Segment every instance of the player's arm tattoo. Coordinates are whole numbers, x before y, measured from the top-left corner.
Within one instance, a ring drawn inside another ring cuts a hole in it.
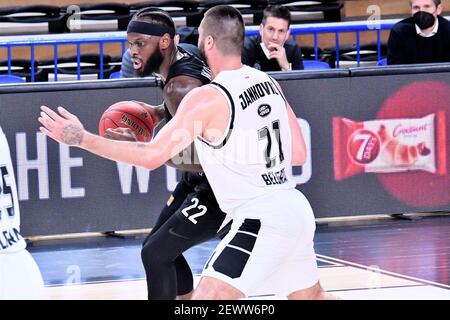
[[[61,134],[61,138],[62,142],[68,145],[80,145],[82,141],[83,137],[83,130],[79,127],[72,124],[63,127]]]

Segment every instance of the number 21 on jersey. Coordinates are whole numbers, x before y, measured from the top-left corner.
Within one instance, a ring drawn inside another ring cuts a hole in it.
[[[268,169],[273,168],[276,164],[276,157],[270,158],[272,148],[278,148],[278,156],[280,164],[284,161],[284,155],[282,147],[282,142],[280,134],[280,123],[278,119],[272,122],[271,128],[267,127],[264,127],[258,130],[258,136],[259,140],[266,140],[267,144],[265,149],[264,154],[266,161],[266,168]],[[272,139],[272,132],[275,138],[276,139]],[[274,147],[273,144],[277,144]]]

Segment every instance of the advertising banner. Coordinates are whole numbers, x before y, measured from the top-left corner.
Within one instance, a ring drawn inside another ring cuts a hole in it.
[[[337,79],[314,79],[291,81],[281,81],[286,95],[297,115],[307,121],[311,129],[311,178],[299,187],[310,200],[315,211],[316,217],[329,217],[420,212],[449,211],[450,207],[450,77],[448,72],[425,73],[417,74],[384,74],[377,72]]]
[[[411,67],[407,71],[387,68],[385,73],[376,70],[359,73],[351,70],[326,72],[298,72],[274,74],[296,114],[306,140],[308,151],[307,162],[301,167],[294,167],[292,173],[298,187],[311,202],[316,218],[419,212],[450,211],[450,70],[429,73],[423,67],[417,70]],[[175,186],[179,175],[174,168],[165,167],[152,171],[106,160],[79,149],[60,145],[40,133],[38,120],[39,107],[44,104],[51,107],[64,106],[77,115],[89,131],[98,132],[99,119],[104,110],[117,101],[136,100],[154,104],[162,103],[161,90],[154,80],[125,80],[14,86],[0,88],[0,123],[10,144],[22,216],[22,233],[28,236],[151,228]]]

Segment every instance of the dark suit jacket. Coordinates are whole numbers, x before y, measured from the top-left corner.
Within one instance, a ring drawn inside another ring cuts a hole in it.
[[[268,59],[264,53],[260,45],[261,41],[261,36],[255,36],[253,37],[246,37],[244,42],[244,46],[242,54],[242,63],[263,71],[281,71],[281,68],[278,63],[276,59]],[[292,64],[292,70],[300,70],[304,69],[302,56],[300,46],[296,43],[289,39],[284,45],[288,62]]]

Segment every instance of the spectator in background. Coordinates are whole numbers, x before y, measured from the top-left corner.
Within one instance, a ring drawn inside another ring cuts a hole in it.
[[[137,76],[133,67],[133,63],[131,59],[131,54],[130,49],[127,49],[123,55],[122,60],[120,73],[122,78],[130,78],[137,77]]]
[[[260,35],[246,38],[244,44],[244,49],[242,55],[242,63],[263,71],[280,71],[299,70],[304,69],[301,50],[298,44],[290,39],[290,29],[291,15],[287,7],[277,5],[270,5],[264,10],[263,19],[260,28]]]
[[[394,25],[391,30],[388,42],[387,65],[400,64],[431,63],[450,62],[450,22],[440,15],[443,9],[441,0],[410,0],[412,16],[401,21]]]

